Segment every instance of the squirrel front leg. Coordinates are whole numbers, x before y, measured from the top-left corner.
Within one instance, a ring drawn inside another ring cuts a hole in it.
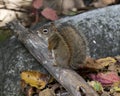
[[[53,34],[50,38],[49,36],[48,43],[48,50],[51,50],[49,51],[56,49],[58,47],[60,40],[60,38],[56,35],[58,34]]]
[[[53,58],[54,58],[54,64],[52,65],[57,66],[58,64],[56,58],[55,60],[56,56],[55,53],[56,55],[55,50],[55,48],[56,50],[59,44],[60,40],[60,38],[56,35],[58,34],[53,34],[48,40],[48,49],[51,53]]]

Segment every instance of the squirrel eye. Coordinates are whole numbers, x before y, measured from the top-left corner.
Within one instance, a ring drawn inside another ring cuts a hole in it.
[[[43,33],[47,34],[48,33],[48,29],[43,29]]]

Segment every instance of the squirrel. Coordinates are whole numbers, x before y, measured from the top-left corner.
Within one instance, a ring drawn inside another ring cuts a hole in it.
[[[56,65],[61,67],[66,68],[78,69],[80,65],[85,63],[87,47],[87,42],[85,37],[83,33],[81,32],[75,32],[78,31],[74,26],[66,23],[64,23],[57,27],[52,23],[49,24],[51,25],[45,25],[41,27],[37,30],[38,34],[39,34],[44,37],[42,38],[47,38],[48,42],[48,50],[52,53],[55,60]]]

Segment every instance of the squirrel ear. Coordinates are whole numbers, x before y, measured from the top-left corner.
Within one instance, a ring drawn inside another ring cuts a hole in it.
[[[55,25],[54,22],[51,22],[51,25]]]
[[[57,32],[57,27],[56,27],[54,22],[51,22],[51,26],[55,32],[56,30]]]

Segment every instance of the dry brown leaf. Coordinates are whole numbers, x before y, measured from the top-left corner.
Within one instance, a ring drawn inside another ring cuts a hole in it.
[[[108,58],[101,58],[96,60],[92,58],[88,58],[86,59],[86,63],[85,67],[93,69],[101,69],[111,64],[115,64],[116,62],[116,60],[115,59],[111,57],[106,57]]]
[[[116,61],[116,64],[113,64],[109,65],[108,70],[114,71],[120,73],[120,56],[116,56],[114,57]]]
[[[116,59],[119,64],[120,62],[120,56],[115,56],[115,60]]]
[[[73,9],[79,9],[85,7],[86,7],[83,1],[84,0],[63,0],[62,4],[61,2],[62,9],[62,13],[66,15],[69,15]]]
[[[44,90],[39,93],[39,96],[56,96],[54,92],[52,91],[54,90],[52,90],[48,88]]]
[[[117,72],[120,73],[120,65],[118,64],[116,64],[115,67]]]
[[[112,4],[116,3],[116,0],[97,0],[97,1],[92,3],[93,6],[96,7],[102,7]]]
[[[114,92],[113,96],[120,96],[120,92]]]
[[[110,96],[108,92],[104,92],[100,95],[103,96]]]
[[[98,69],[96,65],[97,65],[95,61],[95,59],[88,57],[87,56],[86,61],[85,67],[93,69]]]
[[[32,88],[30,88],[27,93],[27,96],[32,96],[34,92]]]

